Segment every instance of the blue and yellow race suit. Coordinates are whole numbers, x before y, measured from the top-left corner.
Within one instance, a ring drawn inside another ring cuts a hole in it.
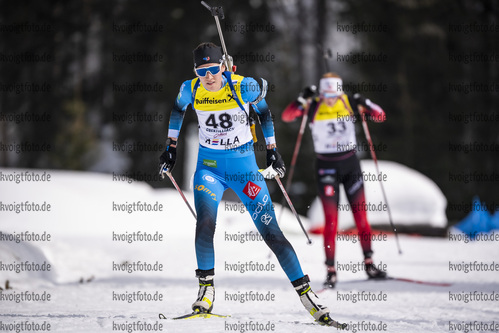
[[[170,118],[168,137],[178,137],[187,106],[191,104],[198,116],[199,132],[199,149],[197,165],[193,182],[195,205],[197,217],[195,245],[198,269],[203,270],[213,269],[215,263],[213,242],[217,215],[217,209],[225,190],[231,188],[245,205],[253,222],[267,244],[275,254],[280,264],[291,282],[304,276],[295,252],[277,224],[272,202],[264,179],[259,172],[255,157],[249,118],[249,104],[251,103],[259,118],[267,144],[275,144],[274,128],[270,111],[265,100],[266,83],[263,79],[261,87],[255,79],[225,72],[221,89],[215,92],[209,91],[203,87],[198,78],[186,81],[182,84]]]

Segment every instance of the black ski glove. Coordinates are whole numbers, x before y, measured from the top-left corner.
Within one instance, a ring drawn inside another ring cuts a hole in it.
[[[314,85],[306,87],[301,91],[300,96],[301,97],[302,97],[305,99],[312,98],[310,97],[315,97],[317,93],[317,87]]]
[[[273,169],[277,171],[278,173],[280,178],[284,177],[286,170],[284,162],[280,154],[278,153],[277,148],[267,149],[267,167],[272,165]]]
[[[162,153],[159,159],[160,163],[160,168],[163,169],[167,168],[166,169],[171,172],[173,170],[176,160],[176,147],[171,146],[170,144],[172,143],[171,139],[168,139],[165,151]]]
[[[368,107],[369,100],[367,99],[363,96],[358,93],[357,93],[355,94],[354,94],[353,98],[356,103],[361,105],[365,107],[370,109],[369,105]]]

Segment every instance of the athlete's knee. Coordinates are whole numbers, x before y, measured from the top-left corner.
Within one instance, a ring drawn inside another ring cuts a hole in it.
[[[205,235],[213,237],[215,231],[216,223],[215,218],[210,216],[205,215],[201,215],[201,217],[198,213],[198,216],[196,226],[196,238],[202,234]]]

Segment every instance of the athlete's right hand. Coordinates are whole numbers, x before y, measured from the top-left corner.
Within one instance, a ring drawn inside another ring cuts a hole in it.
[[[173,170],[176,160],[176,147],[168,146],[167,146],[165,150],[161,155],[159,159],[161,171],[165,169],[170,172]]]
[[[317,86],[313,85],[304,88],[300,93],[298,98],[294,101],[289,104],[286,108],[281,115],[282,120],[285,122],[289,122],[293,121],[297,118],[303,116],[304,113],[307,107],[309,102],[306,100],[316,96],[317,92]]]
[[[315,97],[317,94],[317,87],[314,85],[306,87],[301,91],[300,96],[301,97],[305,99],[312,98],[310,97]]]

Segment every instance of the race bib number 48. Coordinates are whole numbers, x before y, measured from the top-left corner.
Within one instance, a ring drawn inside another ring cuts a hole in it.
[[[246,114],[240,109],[234,109],[236,110],[212,111],[206,111],[198,112],[199,128],[199,137],[201,145],[214,149],[220,149],[235,148],[250,141],[252,138],[249,128]]]

